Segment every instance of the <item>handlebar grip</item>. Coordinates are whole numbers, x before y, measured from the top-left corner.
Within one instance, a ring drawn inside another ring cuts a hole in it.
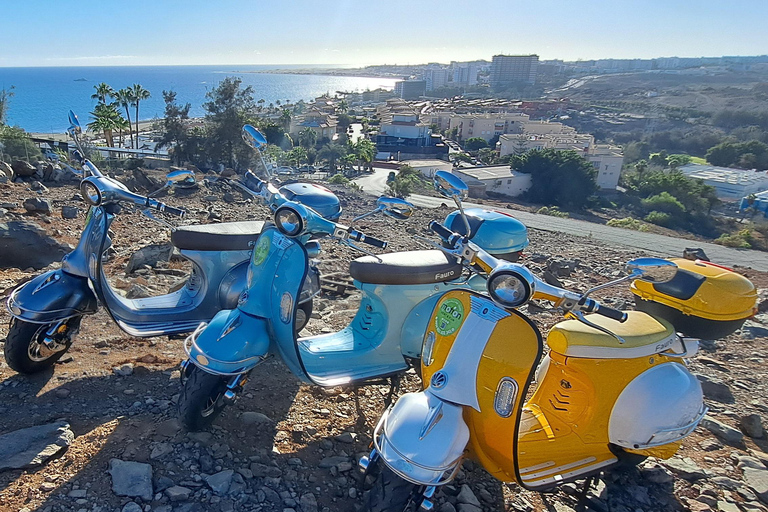
[[[261,189],[263,183],[254,173],[250,171],[246,171],[243,177],[242,181],[243,185],[255,192],[259,192]]]
[[[620,322],[624,322],[628,319],[627,313],[620,310],[599,304],[594,312],[596,313]]]
[[[157,209],[162,212],[171,214],[179,217],[184,218],[186,214],[185,210],[166,205],[160,202]]]
[[[350,236],[353,240],[361,242],[380,248],[387,248],[388,242],[366,235],[356,230],[350,231]]]
[[[428,227],[442,238],[448,240],[454,233],[449,229],[440,223],[434,220],[429,223]]]

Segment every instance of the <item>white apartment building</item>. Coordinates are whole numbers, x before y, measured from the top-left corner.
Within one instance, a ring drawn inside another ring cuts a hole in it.
[[[620,148],[615,146],[595,144],[592,134],[582,134],[576,133],[575,129],[556,123],[538,124],[538,128],[544,131],[554,128],[554,125],[561,125],[564,129],[559,131],[566,133],[555,133],[533,134],[528,132],[528,124],[525,132],[521,134],[510,134],[502,135],[499,140],[500,156],[504,156],[517,152],[540,149],[571,150],[575,151],[591,162],[598,172],[596,179],[598,186],[602,189],[615,189],[618,183],[623,163],[623,155]]]
[[[466,140],[470,138],[479,137],[489,141],[498,135],[509,133],[519,133],[523,130],[523,126],[530,122],[528,115],[520,112],[489,114],[458,114],[450,112],[436,112],[422,116],[424,122],[437,125],[438,129],[447,131],[454,128],[458,129],[457,135],[458,139]]]
[[[470,195],[477,197],[482,197],[488,192],[496,193],[506,195],[512,197],[516,197],[526,191],[531,187],[532,179],[531,175],[512,171],[508,165],[501,166],[473,167],[467,167],[457,168],[453,170],[453,174],[465,181],[469,188]]]
[[[407,164],[418,171],[426,177],[433,178],[436,172],[441,170],[449,172],[453,171],[453,163],[444,160],[432,159],[424,159],[422,160],[408,160]]]
[[[449,70],[440,68],[429,68],[424,70],[423,76],[426,83],[426,91],[431,91],[448,86]]]

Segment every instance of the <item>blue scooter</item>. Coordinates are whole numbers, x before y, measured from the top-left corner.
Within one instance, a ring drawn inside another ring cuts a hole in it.
[[[361,250],[356,241],[382,248],[387,244],[353,228],[324,219],[309,207],[286,199],[275,187],[247,172],[246,181],[249,189],[258,190],[264,200],[274,207],[274,222],[265,227],[254,249],[248,271],[247,288],[240,298],[236,309],[221,311],[207,324],[203,323],[184,343],[188,359],[181,364],[183,388],[179,402],[180,418],[187,429],[196,430],[209,426],[242,389],[254,368],[272,355],[278,355],[295,375],[305,382],[327,387],[345,384],[358,384],[397,375],[409,368],[409,360],[420,358],[424,328],[438,298],[448,291],[459,288],[485,289],[485,279],[462,277],[462,266],[439,250],[425,250],[363,256],[350,263],[350,273],[363,296],[357,313],[349,325],[339,332],[299,338],[292,326],[297,309],[297,297],[308,272],[310,259],[320,254],[320,244],[312,238],[328,236],[344,245]],[[401,220],[413,213],[411,204],[396,198],[383,197],[377,201],[377,209],[352,221],[378,212]]]
[[[70,134],[75,141],[85,177],[80,186],[83,198],[91,206],[77,247],[63,258],[61,268],[40,275],[13,291],[6,303],[12,317],[4,349],[5,360],[10,367],[19,373],[35,373],[52,366],[70,347],[79,329],[82,317],[96,312],[99,301],[121,329],[132,336],[149,337],[189,333],[223,309],[232,309],[246,286],[246,272],[253,245],[264,227],[264,221],[251,221],[174,227],[155,217],[151,210],[184,217],[184,210],[168,206],[152,198],[132,193],[120,182],[103,174],[91,161],[82,157],[83,151],[79,138],[81,128],[76,115],[69,111]],[[139,206],[147,217],[172,228],[171,242],[192,265],[192,272],[184,286],[175,292],[147,298],[127,299],[110,287],[102,265],[105,252],[111,247],[109,229],[120,209],[120,203]],[[302,293],[295,327],[300,330],[307,323],[312,307],[312,299],[319,291],[319,281],[315,270]],[[314,199],[317,207],[332,216],[340,213],[337,199],[330,192],[321,194],[305,194],[301,200]],[[194,172],[183,170],[169,173],[167,184],[194,184]]]

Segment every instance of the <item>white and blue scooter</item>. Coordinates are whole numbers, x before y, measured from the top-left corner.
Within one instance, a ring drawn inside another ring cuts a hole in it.
[[[258,177],[247,175],[248,188],[257,189],[267,203],[274,205],[274,223],[266,226],[254,249],[249,268],[247,288],[234,309],[219,312],[208,324],[202,324],[184,343],[189,358],[182,363],[183,390],[179,402],[180,417],[187,429],[196,430],[207,427],[244,386],[254,368],[272,355],[278,355],[289,369],[302,381],[326,387],[347,384],[358,384],[397,375],[409,368],[409,361],[421,357],[423,329],[438,298],[449,290],[468,288],[485,289],[484,278],[462,276],[462,266],[439,250],[423,250],[364,256],[350,263],[350,273],[362,297],[357,314],[346,328],[334,333],[298,338],[293,325],[299,293],[308,271],[310,260],[319,254],[320,244],[311,238],[328,236],[342,244],[359,249],[354,242],[360,242],[383,248],[387,245],[350,227],[324,219],[309,207],[287,200],[271,184],[251,185]],[[401,199],[381,197],[376,211],[400,219],[410,217],[412,206]]]

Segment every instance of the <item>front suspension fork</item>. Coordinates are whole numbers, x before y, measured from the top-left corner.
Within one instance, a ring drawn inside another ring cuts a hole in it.
[[[248,372],[231,376],[228,381],[222,398],[228,403],[232,403],[236,398],[238,393],[240,393],[248,380],[250,372],[250,369]],[[180,363],[180,378],[182,385],[184,385],[189,375],[189,373],[195,365],[187,358]]]

